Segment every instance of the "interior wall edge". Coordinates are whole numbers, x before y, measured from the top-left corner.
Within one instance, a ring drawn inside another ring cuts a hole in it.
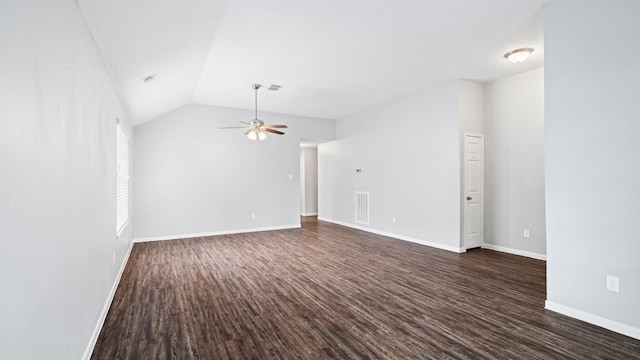
[[[545,300],[545,309],[571,317],[597,326],[634,338],[640,340],[640,328],[638,328],[608,319],[577,309],[567,306],[549,300]]]
[[[512,248],[499,246],[486,243],[482,245],[482,248],[511,254],[516,255],[523,256],[535,259],[540,260],[546,261],[546,255],[525,251],[520,250]]]
[[[406,241],[423,245],[439,249],[453,252],[458,253],[462,253],[466,252],[466,249],[462,247],[457,247],[449,246],[429,241],[396,234],[371,228],[348,223],[340,221],[322,217],[318,217],[318,221],[323,221],[347,227],[363,231],[396,239]]]
[[[157,241],[164,241],[184,239],[213,236],[245,233],[269,231],[301,228],[301,223],[296,224],[254,228],[237,229],[231,230],[226,230],[211,232],[187,234],[181,234],[161,236],[138,238],[134,238],[134,243],[150,242]]]
[[[95,328],[92,334],[86,349],[82,357],[83,360],[90,360],[92,354],[101,331],[107,316],[125,268],[128,262],[133,246],[134,242],[130,242],[128,249],[117,275],[115,279],[108,297],[104,305],[101,313]]]

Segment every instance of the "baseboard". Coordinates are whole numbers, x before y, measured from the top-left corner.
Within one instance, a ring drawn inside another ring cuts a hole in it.
[[[523,256],[539,260],[543,260],[546,261],[546,255],[529,252],[510,248],[495,245],[491,244],[483,244],[482,247],[483,248],[496,251],[503,252],[516,255]]]
[[[378,230],[353,224],[351,224],[321,217],[318,217],[318,220],[328,222],[347,227],[353,228],[359,230],[393,238],[423,245],[444,250],[460,253],[466,252],[466,249],[454,247],[419,239],[409,237],[388,232]]]
[[[302,226],[299,224],[292,225],[288,225],[270,227],[254,228],[245,229],[227,230],[220,231],[203,233],[183,234],[173,235],[152,237],[140,238],[135,238],[134,241],[136,243],[156,241],[160,241],[182,239],[200,237],[245,233],[256,232],[279,230],[292,229],[299,228]]]
[[[595,315],[547,300],[545,302],[545,309],[553,311],[579,320],[604,328],[630,337],[640,340],[640,329]]]
[[[112,287],[108,298],[103,308],[102,312],[90,339],[90,342],[87,347],[82,357],[83,360],[89,360],[91,356],[107,316],[109,310],[113,300],[122,275],[127,263],[133,247],[133,241],[129,246],[129,247],[122,263],[119,270],[114,283]]]
[[[301,213],[301,216],[316,216],[319,214],[316,212],[312,212],[314,213]]]

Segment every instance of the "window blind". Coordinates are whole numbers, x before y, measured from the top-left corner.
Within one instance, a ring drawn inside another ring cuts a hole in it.
[[[117,189],[116,193],[117,213],[117,225],[116,229],[118,234],[120,233],[127,222],[128,218],[129,190],[129,146],[127,137],[120,125],[117,125],[117,153],[116,157],[117,167]]]

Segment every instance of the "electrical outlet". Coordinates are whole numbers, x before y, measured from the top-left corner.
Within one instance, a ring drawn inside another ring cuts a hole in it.
[[[252,219],[255,219],[256,216],[255,213],[252,213],[251,215]]]
[[[292,180],[293,178],[292,174],[289,174],[288,177],[289,180]]]
[[[530,238],[530,230],[528,229],[524,229],[523,233],[523,237],[526,238]]]
[[[619,292],[619,278],[614,276],[607,275],[606,278],[606,286],[607,290],[614,292]]]
[[[392,219],[392,223],[395,224],[396,223],[396,219],[394,216]]]

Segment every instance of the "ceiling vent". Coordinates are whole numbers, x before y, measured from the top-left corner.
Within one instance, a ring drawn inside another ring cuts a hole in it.
[[[148,76],[143,79],[144,84],[145,83],[149,83],[154,81],[157,75],[156,74],[152,74]]]
[[[272,84],[268,89],[268,90],[273,91],[277,91],[283,86],[279,85],[276,85]]]

